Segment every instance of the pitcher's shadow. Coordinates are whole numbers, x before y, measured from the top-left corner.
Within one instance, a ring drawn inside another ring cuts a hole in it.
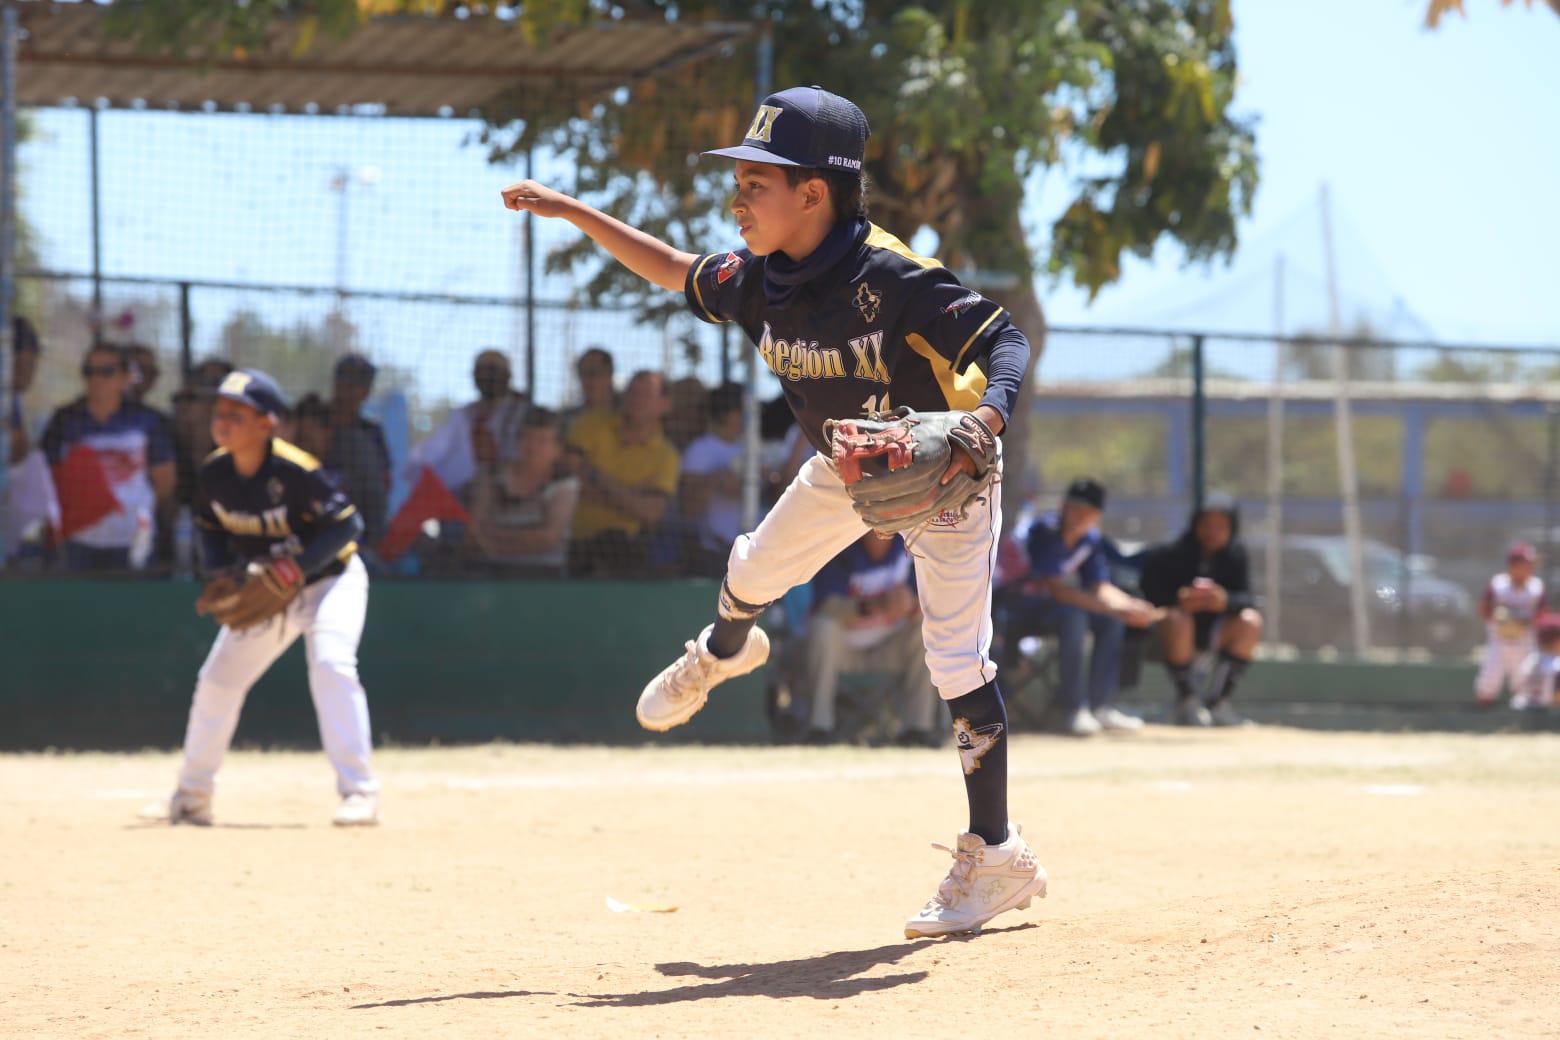
[[[856,977],[874,968],[899,962],[918,952],[976,939],[972,934],[940,940],[905,941],[864,950],[840,951],[823,955],[762,963],[703,965],[692,962],[669,962],[656,965],[657,971],[666,976],[715,980],[702,984],[690,984],[669,989],[616,994],[578,994],[577,1007],[643,1007],[713,999],[760,996],[782,999],[803,997],[820,1000],[843,999],[918,983],[928,977],[929,971],[921,970],[870,978]],[[1025,931],[1039,926],[1033,922],[1002,928],[985,929],[986,935]]]

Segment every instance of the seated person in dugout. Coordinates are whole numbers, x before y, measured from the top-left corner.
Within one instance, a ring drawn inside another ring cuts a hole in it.
[[[1247,553],[1239,538],[1239,505],[1229,495],[1215,494],[1192,517],[1179,539],[1150,549],[1143,564],[1142,587],[1146,599],[1167,611],[1159,629],[1164,659],[1176,692],[1175,723],[1188,726],[1243,725],[1230,700],[1260,641],[1263,623],[1251,588]],[[1193,687],[1192,664],[1197,651],[1217,650],[1218,658],[1206,703]]]
[[[623,395],[620,416],[608,423],[573,428],[569,446],[577,451],[576,463],[581,483],[579,503],[575,512],[568,565],[571,576],[637,577],[647,574],[649,562],[649,532],[664,519],[676,493],[680,470],[678,453],[663,433],[662,422],[668,406],[663,377],[658,372],[643,369],[632,377]]]
[[[471,495],[470,524],[464,546],[468,558],[511,576],[561,576],[564,571],[571,527],[580,491],[580,479],[565,471],[563,421],[557,413],[542,407],[531,407],[522,422],[516,457],[496,474],[478,476]]]
[[[1093,478],[1079,477],[1068,486],[1058,511],[1040,516],[1029,529],[1026,541],[1029,576],[1004,609],[1003,656],[998,668],[1007,669],[1017,664],[1019,642],[1027,635],[1053,635],[1057,638],[1060,676],[1058,700],[1064,713],[1061,723],[1066,734],[1088,737],[1103,731],[1130,732],[1140,729],[1143,721],[1115,708],[1126,625],[1141,628],[1151,625],[1157,616],[1151,605],[1112,585],[1100,522],[1106,499],[1106,488]],[[1086,675],[1084,667],[1086,639],[1092,634],[1093,644]]]
[[[825,565],[813,580],[814,605],[802,643],[794,691],[810,701],[808,742],[829,743],[836,739],[836,701],[841,674],[882,673],[883,679],[868,704],[891,704],[897,717],[895,742],[906,746],[940,746],[944,727],[937,694],[927,666],[911,559],[898,536],[883,536],[872,531]]]

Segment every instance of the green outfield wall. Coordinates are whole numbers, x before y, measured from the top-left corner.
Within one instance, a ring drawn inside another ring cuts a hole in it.
[[[380,582],[373,588],[360,660],[377,740],[402,743],[510,741],[629,742],[647,738],[634,722],[632,706],[643,683],[678,653],[682,642],[707,622],[717,591],[713,582],[419,582]],[[191,611],[197,586],[185,581],[16,580],[0,582],[0,749],[172,747],[180,741],[195,675],[217,628]],[[1259,663],[1242,686],[1242,702],[1257,720],[1346,728],[1506,728],[1543,724],[1469,707],[1472,666],[1293,663]],[[300,641],[251,692],[239,728],[238,743],[318,746]],[[690,725],[658,740],[741,742],[767,739],[762,678],[756,674],[726,685]],[[1123,699],[1152,708],[1168,699],[1159,668],[1149,665],[1142,688]]]

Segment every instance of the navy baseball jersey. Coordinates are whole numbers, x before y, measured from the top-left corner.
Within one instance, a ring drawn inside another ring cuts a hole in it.
[[[355,515],[355,507],[313,456],[280,438],[272,438],[267,458],[255,474],[246,478],[237,473],[231,455],[222,449],[210,455],[200,470],[193,520],[203,531],[217,536],[202,539],[208,547],[221,543],[229,559],[247,561],[281,555],[301,556],[315,538]],[[349,541],[324,567],[309,574],[310,581],[341,573],[345,563],[357,550],[356,541]],[[208,558],[208,568],[228,562]]]
[[[972,410],[982,402],[995,405],[1006,419],[1010,394],[994,399],[987,394],[989,347],[1011,327],[1005,309],[965,286],[936,260],[916,255],[897,238],[873,224],[861,220],[851,231],[855,239],[842,258],[798,287],[785,303],[774,303],[774,285],[766,286],[766,257],[756,257],[746,248],[700,256],[689,268],[684,294],[693,313],[705,322],[736,322],[754,343],[766,365],[776,375],[804,433],[816,449],[830,450],[821,430],[826,419],[858,418],[865,411],[907,406],[919,411]]]

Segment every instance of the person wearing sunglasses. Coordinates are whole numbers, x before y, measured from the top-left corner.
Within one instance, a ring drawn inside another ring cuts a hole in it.
[[[138,570],[145,566],[155,541],[158,504],[172,497],[176,481],[173,443],[167,422],[158,413],[128,397],[131,374],[126,358],[117,347],[100,344],[90,348],[81,366],[84,395],[54,412],[40,442],[53,473],[61,509],[62,561],[67,570],[92,572]]]

